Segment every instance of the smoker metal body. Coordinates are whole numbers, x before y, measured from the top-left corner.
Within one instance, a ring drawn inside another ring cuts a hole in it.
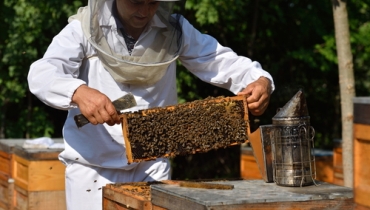
[[[259,127],[262,158],[257,159],[256,152],[259,151],[254,151],[263,179],[267,182],[274,182],[278,185],[284,186],[301,187],[315,184],[316,172],[314,150],[314,143],[313,141],[315,133],[314,128],[310,124],[310,120],[304,95],[302,91],[298,91],[295,95],[283,108],[279,109],[277,113],[272,119],[272,125],[264,125]]]
[[[271,133],[273,161],[274,180],[276,184],[286,186],[305,186],[314,184],[314,178],[316,173],[315,164],[315,158],[313,152],[313,143],[314,129],[309,124],[309,119],[285,119],[282,121],[273,119],[273,124],[275,127]]]

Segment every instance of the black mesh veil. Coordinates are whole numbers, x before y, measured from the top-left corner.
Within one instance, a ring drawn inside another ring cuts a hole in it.
[[[182,16],[179,12],[184,6],[184,1],[162,0],[161,1],[153,20],[161,23],[161,27],[152,28],[149,33],[145,37],[145,39],[139,39],[136,45],[140,45],[144,51],[138,56],[125,55],[120,52],[116,52],[112,42],[107,41],[107,33],[102,25],[107,25],[112,17],[112,5],[115,0],[89,0],[88,6],[80,9],[76,15],[71,17],[70,20],[77,19],[81,21],[84,34],[97,51],[97,54],[104,66],[110,73],[117,82],[128,84],[141,84],[150,85],[155,83],[161,79],[166,72],[169,65],[177,59],[183,43],[182,38]],[[172,10],[176,8],[177,13],[173,15]]]

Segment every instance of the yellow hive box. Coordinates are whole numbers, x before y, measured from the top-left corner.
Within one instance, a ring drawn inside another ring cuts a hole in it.
[[[51,205],[56,210],[62,210],[66,209],[65,192],[65,166],[58,160],[58,156],[61,151],[60,149],[25,149],[21,147],[14,147],[14,156],[12,164],[12,167],[14,179],[13,204],[15,209],[50,209]]]

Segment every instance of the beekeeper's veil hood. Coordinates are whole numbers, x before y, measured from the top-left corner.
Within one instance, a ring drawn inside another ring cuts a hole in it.
[[[88,7],[80,8],[77,14],[69,18],[69,20],[78,19],[81,21],[84,34],[97,51],[97,54],[104,66],[110,73],[114,79],[118,82],[126,84],[151,85],[159,81],[165,74],[169,65],[177,58],[182,45],[181,14],[171,14],[175,5],[181,7],[185,3],[177,0],[158,0],[160,4],[156,13],[153,19],[156,18],[162,22],[162,27],[156,27],[151,29],[145,37],[151,37],[152,42],[139,42],[135,45],[142,45],[146,52],[139,56],[124,55],[120,52],[115,52],[115,47],[107,41],[106,33],[103,29],[101,22],[109,22],[108,19],[112,17],[112,5],[115,0],[88,0]]]

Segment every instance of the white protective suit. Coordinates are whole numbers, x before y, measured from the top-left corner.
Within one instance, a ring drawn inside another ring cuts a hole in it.
[[[102,187],[111,182],[124,182],[161,180],[170,178],[168,159],[160,159],[143,163],[127,164],[121,125],[110,126],[106,124],[93,125],[89,124],[78,129],[73,118],[80,112],[77,106],[71,102],[72,95],[79,86],[85,84],[107,95],[112,101],[128,93],[133,93],[138,105],[125,111],[134,111],[143,109],[177,104],[176,71],[176,62],[172,63],[163,77],[153,85],[129,85],[116,82],[104,67],[98,58],[94,49],[84,35],[79,20],[72,20],[59,34],[55,36],[42,59],[38,60],[31,65],[28,77],[29,87],[32,93],[46,104],[57,109],[68,110],[68,115],[63,130],[63,137],[65,141],[65,149],[60,155],[60,160],[67,165],[66,172],[66,189],[68,209],[89,210],[102,209]],[[260,64],[245,57],[239,56],[230,49],[222,46],[212,37],[201,33],[197,30],[185,19],[182,24],[183,36],[183,45],[179,55],[179,60],[188,70],[204,81],[220,87],[225,88],[236,94],[252,82],[263,76],[273,80],[270,74],[262,69]],[[116,50],[128,55],[125,42],[117,29],[114,17],[110,17],[108,25],[111,29],[106,35],[108,41],[117,48]],[[149,40],[146,29],[140,37],[131,54],[139,56],[144,49],[141,44]],[[155,15],[148,28],[162,26],[161,22]]]

